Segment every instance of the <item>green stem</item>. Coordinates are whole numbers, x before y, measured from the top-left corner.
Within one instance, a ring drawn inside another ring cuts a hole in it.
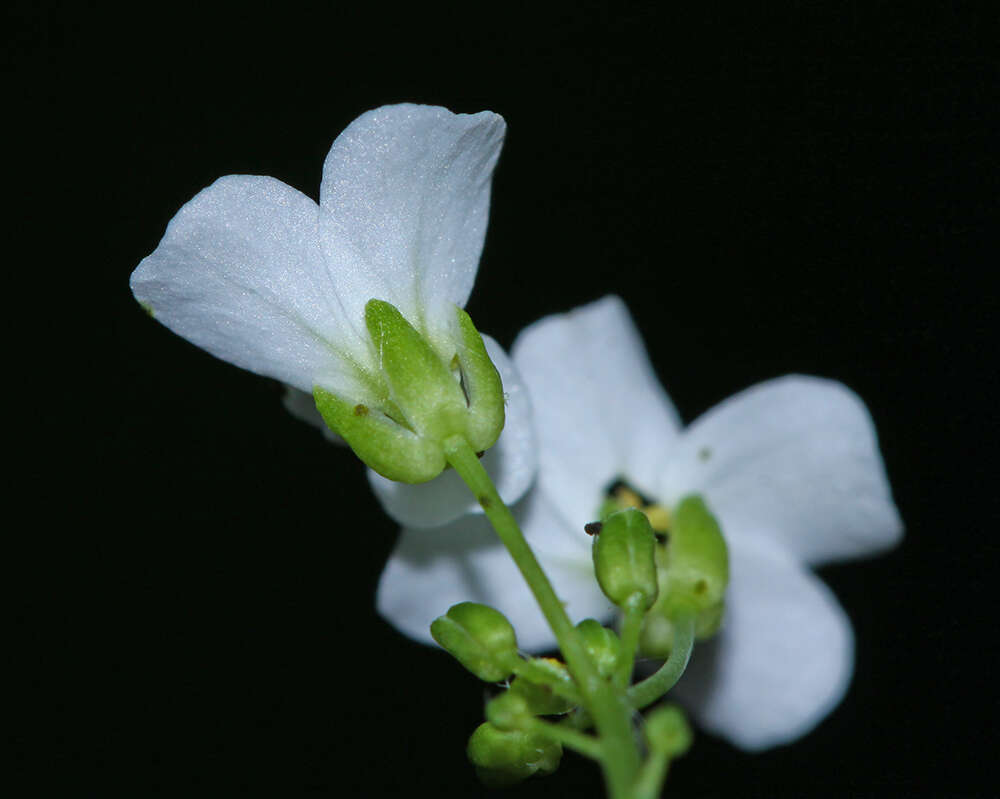
[[[601,761],[604,755],[600,740],[566,726],[550,723],[536,718],[530,720],[525,727],[526,730],[536,732],[553,740],[564,746],[599,762]]]
[[[515,519],[499,495],[491,479],[468,442],[462,436],[452,436],[444,442],[445,457],[473,493],[520,571],[554,634],[571,673],[576,681],[586,707],[593,718],[601,740],[603,770],[610,796],[614,799],[632,799],[634,781],[639,768],[640,759],[631,725],[631,709],[614,690],[610,683],[602,680],[559,599],[525,539]]]
[[[634,666],[635,657],[638,646],[642,623],[645,611],[643,594],[636,593],[628,598],[623,607],[624,614],[621,632],[621,657],[614,676],[615,683],[620,689],[624,689],[629,684]]]
[[[634,685],[628,691],[628,698],[633,708],[640,709],[656,701],[674,686],[686,669],[694,644],[694,631],[695,621],[693,611],[681,610],[671,617],[673,628],[673,641],[669,657],[655,673],[645,680]]]
[[[640,770],[636,783],[635,799],[657,799],[660,795],[660,790],[665,780],[670,760],[666,754],[661,752],[651,752]]]

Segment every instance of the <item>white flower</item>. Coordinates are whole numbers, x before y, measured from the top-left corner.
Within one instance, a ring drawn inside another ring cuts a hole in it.
[[[310,394],[316,386],[360,405],[379,407],[383,387],[378,358],[365,326],[365,304],[373,298],[389,302],[426,338],[446,363],[456,349],[455,306],[464,307],[473,285],[487,225],[491,180],[505,131],[504,119],[488,111],[468,116],[431,106],[397,105],[372,110],[355,120],[334,142],[324,164],[319,203],[274,178],[240,175],[224,176],[185,205],[171,221],[158,248],[135,269],[130,282],[135,296],[163,325],[222,359]],[[452,475],[446,473],[420,486],[399,485],[374,474],[371,482],[397,519],[414,524],[441,524],[476,506],[473,500],[454,491]],[[526,401],[509,402],[506,428],[490,460],[504,497],[514,501],[528,486],[535,470],[534,446]],[[523,395],[508,357],[496,343],[485,336],[488,352],[503,376],[506,394]]]
[[[842,698],[853,669],[853,636],[849,621],[832,594],[807,567],[876,552],[897,543],[903,528],[891,498],[870,415],[859,398],[839,383],[796,375],[765,382],[728,399],[682,431],[676,411],[655,377],[626,307],[611,296],[566,314],[548,317],[524,330],[515,343],[512,354],[531,394],[540,449],[537,487],[515,508],[526,535],[573,618],[610,619],[614,610],[598,589],[591,566],[590,540],[582,526],[594,519],[609,484],[620,477],[668,508],[686,494],[700,493],[719,520],[729,548],[731,574],[723,626],[716,638],[699,646],[677,690],[704,727],[751,751],[790,741],[814,727]],[[496,606],[514,622],[520,644],[529,651],[550,648],[555,643],[515,569],[481,521],[467,518],[432,532],[405,530],[380,581],[378,609],[408,635],[428,642],[427,624],[454,602],[471,599]]]

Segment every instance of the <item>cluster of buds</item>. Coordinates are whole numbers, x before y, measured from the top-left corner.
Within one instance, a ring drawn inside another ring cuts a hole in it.
[[[566,714],[576,706],[572,678],[561,662],[543,658],[523,659],[519,653],[514,628],[502,613],[488,606],[470,602],[456,604],[431,624],[431,634],[437,642],[475,676],[488,683],[509,682],[507,688],[486,706],[487,720],[475,730],[468,744],[467,753],[481,780],[489,786],[511,785],[535,774],[544,775],[556,771],[562,756],[562,746],[542,732],[530,728],[530,721],[536,717]]]
[[[501,612],[482,604],[463,601],[431,624],[431,636],[469,671],[484,682],[505,684],[501,691],[485,707],[486,720],[473,734],[466,750],[484,784],[509,785],[535,775],[549,774],[558,767],[563,750],[550,720],[564,716],[570,724],[581,719],[579,695],[575,682],[562,662],[546,658],[526,658],[519,653],[515,629]],[[713,623],[717,628],[728,574],[727,552],[717,524],[699,497],[688,497],[677,506],[666,543],[660,541],[643,511],[631,508],[610,513],[603,521],[589,527],[594,536],[593,557],[595,573],[601,589],[612,602],[631,613],[645,613],[643,635],[658,652],[669,651],[672,640],[655,638],[650,631],[663,633],[661,625],[680,613],[695,613],[705,631]],[[593,619],[585,619],[574,628],[601,679],[612,683],[630,669],[636,646],[634,637],[630,650],[615,632]],[[670,759],[685,752],[690,742],[690,731],[679,709],[666,705],[651,712],[644,731],[651,756]]]

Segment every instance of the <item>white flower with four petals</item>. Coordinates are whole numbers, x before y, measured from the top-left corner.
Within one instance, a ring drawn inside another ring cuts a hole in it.
[[[488,111],[468,116],[432,106],[400,105],[377,108],[356,119],[334,142],[324,164],[319,203],[274,178],[242,175],[224,176],[187,203],[171,221],[160,244],[133,272],[130,285],[137,299],[165,326],[216,356],[252,372],[278,379],[309,396],[317,386],[353,403],[377,408],[382,400],[379,359],[365,326],[365,305],[372,298],[392,303],[448,363],[458,344],[454,306],[464,307],[473,286],[488,220],[491,179],[505,133],[504,119]],[[510,360],[496,342],[484,335],[487,351],[500,372],[508,398],[506,429],[485,460],[505,501],[517,500],[531,482],[536,466],[530,411]],[[479,507],[450,470],[421,485],[397,484],[369,470],[373,487],[396,520],[414,525],[440,524]],[[313,402],[294,394],[288,404],[323,424]]]
[[[482,337],[505,386],[506,426],[483,461],[507,503],[521,498],[539,469],[535,487],[514,507],[525,533],[573,618],[610,618],[614,610],[596,585],[584,523],[594,520],[609,483],[620,478],[668,507],[687,494],[700,493],[718,518],[729,546],[731,579],[722,631],[700,648],[677,690],[705,727],[750,750],[790,741],[816,724],[842,697],[854,666],[851,625],[831,593],[807,567],[879,551],[896,543],[903,530],[889,492],[870,417],[861,400],[836,382],[792,376],[757,385],[719,405],[685,430],[647,362],[643,346],[622,301],[611,296],[570,313],[545,319],[527,328],[515,342],[513,363],[492,338]],[[485,237],[491,178],[506,127],[496,114],[456,115],[437,107],[398,104],[359,116],[333,144],[324,165],[319,204],[274,178],[228,175],[200,193],[177,213],[156,250],[137,267],[130,282],[135,296],[161,323],[221,359],[288,384],[288,410],[324,427],[310,393],[317,387],[354,403],[377,408],[385,398],[379,358],[365,325],[365,306],[372,298],[392,303],[447,364],[460,343],[453,310],[468,301]],[[380,581],[377,601],[381,613],[409,636],[430,643],[429,623],[453,604],[471,599],[493,605],[514,621],[522,647],[538,652],[555,644],[538,608],[472,497],[452,469],[419,486],[393,482],[369,469],[370,483],[389,514],[406,526]]]
[[[730,580],[722,629],[714,639],[699,646],[677,689],[703,727],[753,751],[786,742],[806,733],[841,700],[853,670],[853,636],[849,620],[830,591],[808,567],[878,552],[897,543],[903,528],[891,498],[870,415],[861,400],[840,383],[796,375],[762,383],[728,399],[683,430],[674,407],[656,379],[626,307],[617,297],[609,297],[569,313],[545,318],[522,331],[511,352],[531,396],[540,451],[537,486],[514,508],[525,534],[573,619],[609,619],[615,611],[596,585],[585,524],[594,520],[610,483],[621,478],[668,509],[686,494],[699,493],[719,520],[730,552]],[[455,602],[472,599],[498,608],[514,623],[521,646],[534,652],[553,648],[554,639],[516,570],[483,520],[467,517],[436,530],[404,529],[379,583],[378,610],[407,635],[429,643],[429,622]]]

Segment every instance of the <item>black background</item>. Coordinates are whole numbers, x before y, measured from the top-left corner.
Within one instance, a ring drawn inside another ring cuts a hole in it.
[[[482,688],[442,653],[406,641],[375,615],[372,592],[397,530],[369,493],[361,465],[281,410],[278,386],[215,360],[152,322],[134,305],[126,280],[181,205],[223,173],[271,174],[317,198],[322,161],[333,138],[360,112],[387,102],[412,101],[503,113],[510,129],[495,180],[489,233],[469,311],[479,327],[508,347],[519,328],[613,291],[630,305],[658,373],[686,420],[753,382],[795,371],[838,378],[865,398],[875,419],[907,538],[893,554],[821,571],[855,623],[857,670],[849,696],[816,731],[792,746],[750,757],[705,734],[669,775],[668,794],[680,796],[971,796],[988,794],[983,755],[995,750],[995,624],[988,612],[997,549],[996,450],[997,64],[995,13],[951,3],[932,14],[889,3],[796,4],[795,10],[681,11],[664,4],[616,10],[584,2],[559,11],[516,6],[355,10],[346,5],[219,11],[145,8],[124,14],[53,5],[10,7],[6,48],[14,140],[7,171],[27,212],[12,235],[27,246],[8,268],[11,320],[27,309],[32,322],[8,327],[28,365],[18,397],[31,400],[12,424],[34,432],[22,466],[23,493],[35,512],[23,538],[42,546],[20,571],[30,577],[13,606],[28,637],[13,648],[26,673],[15,687],[35,698],[27,721],[13,730],[18,769],[41,794],[55,781],[70,781],[70,795],[147,794],[400,795],[425,785],[440,795],[480,795],[463,744],[481,718]],[[558,775],[521,786],[520,795],[601,796],[598,771],[569,755]]]

